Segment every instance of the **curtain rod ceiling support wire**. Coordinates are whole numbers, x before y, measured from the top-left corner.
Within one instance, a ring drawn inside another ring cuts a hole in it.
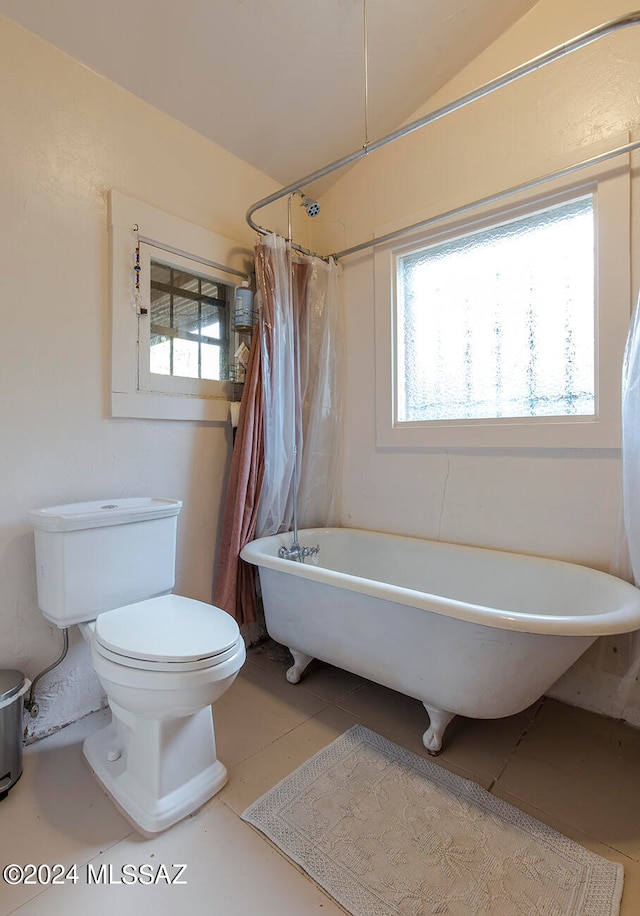
[[[364,141],[363,148],[366,152],[370,146],[369,133],[369,90],[368,67],[368,38],[367,15],[367,0],[363,0],[363,49],[364,71]]]
[[[387,145],[488,95],[498,89],[612,33],[624,28],[640,24],[640,10],[636,10],[598,26],[546,52],[486,83],[476,89],[387,135],[366,145],[350,154],[327,165],[288,185],[280,190],[254,203],[247,212],[246,221],[252,229],[262,235],[268,235],[272,230],[262,227],[253,220],[253,215],[259,210],[285,197],[289,194],[359,160],[370,153]],[[372,239],[362,244],[336,253],[332,257],[339,258],[379,243],[382,239]],[[606,159],[637,147],[632,144],[605,155]],[[563,170],[536,181],[538,184],[567,173]],[[313,253],[291,242],[291,247],[299,252],[312,255]],[[412,230],[413,226],[393,234],[399,235]],[[510,192],[503,192],[493,198],[497,200]],[[492,198],[485,198],[485,203],[491,202]],[[580,163],[575,169],[583,167]]]

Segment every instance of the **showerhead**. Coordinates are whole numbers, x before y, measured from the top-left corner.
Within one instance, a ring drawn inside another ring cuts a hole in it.
[[[300,192],[302,199],[302,205],[305,209],[308,216],[312,218],[318,215],[321,209],[319,203],[305,195]]]

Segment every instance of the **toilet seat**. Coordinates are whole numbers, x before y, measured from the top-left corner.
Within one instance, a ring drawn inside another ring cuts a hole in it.
[[[96,619],[93,640],[94,649],[101,656],[117,664],[136,669],[160,671],[194,671],[219,665],[235,654],[242,639],[236,622],[229,614],[214,606],[178,595],[164,595],[102,613]]]

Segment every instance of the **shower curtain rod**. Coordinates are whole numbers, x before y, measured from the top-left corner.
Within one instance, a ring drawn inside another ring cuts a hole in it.
[[[497,78],[395,131],[322,168],[315,171],[253,204],[246,213],[246,221],[252,229],[262,235],[269,234],[272,230],[262,227],[253,220],[253,214],[259,210],[314,182],[427,125],[553,62],[568,54],[623,28],[640,24],[640,10],[636,10],[598,26],[552,49],[509,71]],[[481,200],[438,217],[400,229],[379,238],[373,238],[360,244],[323,257],[338,259],[422,228],[434,222],[501,199],[511,194],[526,190],[553,179],[558,178],[640,147],[638,141],[584,161],[568,168],[555,172]],[[290,247],[304,254],[315,254],[292,242]]]

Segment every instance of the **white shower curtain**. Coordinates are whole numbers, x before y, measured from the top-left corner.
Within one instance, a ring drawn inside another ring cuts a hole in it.
[[[339,505],[343,406],[341,377],[342,365],[342,343],[338,277],[340,268],[335,263],[296,255],[284,239],[270,233],[260,244],[265,269],[259,272],[270,286],[266,294],[274,304],[263,337],[262,361],[264,420],[264,481],[258,509],[256,537],[292,530],[294,518],[294,466],[297,461],[299,527],[339,523]]]
[[[622,375],[622,501],[618,540],[613,571],[616,575],[633,580],[636,585],[640,585],[640,296],[631,320],[625,348]],[[640,635],[636,632],[623,637],[631,643],[627,647],[631,662],[617,689],[615,713],[622,717],[632,698],[640,670]]]
[[[626,538],[630,568],[635,584],[640,585],[640,297],[632,317],[624,354],[622,378],[622,497],[624,530]]]
[[[339,299],[339,267],[334,261],[328,263],[316,258],[310,265],[306,294],[306,333],[301,335],[300,360],[304,384],[301,388],[302,424],[303,445],[300,465],[301,469],[298,494],[299,522],[301,527],[338,525],[340,518],[340,510],[343,404],[342,368],[343,360],[341,324],[342,318]]]
[[[292,517],[293,444],[297,425],[297,417],[295,387],[296,337],[294,331],[293,290],[290,263],[290,250],[285,240],[271,233],[256,248],[256,256],[262,258],[265,267],[257,272],[259,284],[261,276],[268,287],[263,295],[266,303],[271,303],[271,308],[263,313],[262,361],[264,451],[264,481],[257,514],[256,537],[262,537],[289,529]]]

